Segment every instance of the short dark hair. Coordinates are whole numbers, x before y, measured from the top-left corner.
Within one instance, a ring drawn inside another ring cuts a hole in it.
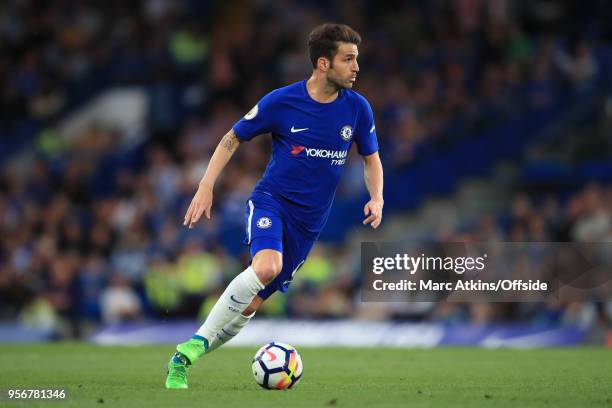
[[[310,59],[314,68],[316,68],[317,60],[321,57],[328,58],[331,62],[337,51],[339,42],[351,43],[357,45],[361,45],[361,36],[354,30],[347,25],[341,24],[326,23],[318,26],[312,30],[308,38],[308,47]]]

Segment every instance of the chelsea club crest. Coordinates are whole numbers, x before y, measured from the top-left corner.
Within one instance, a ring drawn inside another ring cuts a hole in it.
[[[258,219],[256,224],[258,228],[262,229],[266,229],[272,226],[272,221],[267,217],[262,217]]]
[[[352,137],[353,131],[352,126],[348,125],[346,125],[341,129],[340,134],[340,135],[344,141],[350,141]]]

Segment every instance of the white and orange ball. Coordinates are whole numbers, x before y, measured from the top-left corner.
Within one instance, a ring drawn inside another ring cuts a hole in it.
[[[264,388],[281,390],[290,389],[300,380],[303,370],[303,365],[300,356],[295,348],[287,344],[276,342],[272,342],[260,348],[253,358],[252,367],[253,374],[257,383]]]

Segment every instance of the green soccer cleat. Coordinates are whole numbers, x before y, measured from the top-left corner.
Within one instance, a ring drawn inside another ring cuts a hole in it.
[[[177,356],[173,356],[168,364],[167,369],[167,376],[166,380],[165,385],[167,389],[188,389],[187,374],[188,366],[182,363],[175,362]]]
[[[187,373],[190,368],[206,351],[208,347],[208,341],[204,338],[199,336],[195,337],[186,342],[179,344],[176,349],[177,351],[172,357],[167,367],[167,376],[165,386],[169,389],[188,389]]]
[[[205,353],[208,348],[208,341],[204,338],[199,336],[195,336],[186,342],[177,345],[176,351],[186,357],[188,361],[188,365],[194,365],[201,356]]]

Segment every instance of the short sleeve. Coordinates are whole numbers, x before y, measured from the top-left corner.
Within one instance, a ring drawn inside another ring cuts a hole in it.
[[[368,156],[378,151],[378,145],[376,131],[373,114],[370,104],[364,99],[362,99],[362,104],[358,119],[355,140],[357,147],[358,153],[363,156]]]
[[[233,128],[234,132],[239,139],[243,141],[248,141],[258,135],[268,133],[273,131],[275,114],[274,109],[274,91],[265,96],[242,118],[234,124]]]

